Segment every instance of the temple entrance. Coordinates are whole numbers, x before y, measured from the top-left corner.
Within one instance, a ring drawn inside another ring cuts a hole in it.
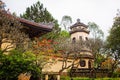
[[[57,79],[56,75],[49,75],[49,79],[47,80],[57,80]]]
[[[44,76],[44,80],[60,80],[60,75],[58,74],[45,74]]]

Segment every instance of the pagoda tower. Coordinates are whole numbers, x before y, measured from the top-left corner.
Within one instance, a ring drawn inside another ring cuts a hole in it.
[[[87,41],[90,39],[88,38],[90,31],[88,30],[88,26],[81,22],[80,23],[80,19],[77,19],[77,22],[70,27],[70,33],[69,31],[71,39],[73,43],[77,43],[79,41]],[[79,63],[79,67],[78,65],[74,65],[74,67],[76,67],[80,69],[84,69],[82,68],[88,69],[93,68],[94,59],[93,56],[92,51],[87,47],[82,47],[82,48],[79,54],[80,55],[79,60],[76,60],[76,63]]]

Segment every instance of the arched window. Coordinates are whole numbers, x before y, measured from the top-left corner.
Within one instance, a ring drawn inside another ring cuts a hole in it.
[[[75,43],[76,42],[76,38],[74,37],[73,36],[72,43]]]
[[[85,67],[86,65],[86,64],[85,60],[80,60],[80,65],[81,67]]]
[[[82,40],[82,36],[79,36],[80,42]]]
[[[88,37],[86,37],[86,40],[88,40]]]
[[[90,69],[91,67],[91,63],[90,59],[88,63],[89,67]]]

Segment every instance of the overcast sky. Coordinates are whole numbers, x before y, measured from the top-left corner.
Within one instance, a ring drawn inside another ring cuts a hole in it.
[[[110,29],[113,23],[113,19],[116,15],[117,11],[117,9],[120,9],[120,0],[39,0],[41,3],[43,3],[44,7],[46,7],[48,11],[52,14],[54,18],[58,20],[59,22],[60,23],[63,16],[66,15],[71,16],[74,24],[79,17],[80,21],[86,24],[89,22],[94,22],[99,25],[102,30],[103,30],[106,37],[108,34],[109,29]],[[37,2],[38,0],[2,0],[2,1],[6,3],[7,7],[5,8],[7,9],[9,8],[11,12],[16,12],[19,17],[20,12],[22,14],[26,9],[26,7],[28,7],[32,5],[32,4]]]

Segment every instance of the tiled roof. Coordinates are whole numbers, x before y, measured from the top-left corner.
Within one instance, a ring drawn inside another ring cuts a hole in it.
[[[23,25],[28,27],[27,32],[28,33],[30,38],[36,37],[40,37],[40,36],[52,31],[53,26],[49,25],[45,25],[31,21],[21,18],[17,18],[17,20],[21,22]]]
[[[77,19],[77,22],[70,27],[71,30],[73,27],[82,26],[87,28],[88,26],[81,22],[80,23],[80,19]]]
[[[27,24],[32,26],[41,28],[46,30],[51,31],[53,26],[45,25],[31,21],[21,18],[17,18],[17,20],[24,24]]]

